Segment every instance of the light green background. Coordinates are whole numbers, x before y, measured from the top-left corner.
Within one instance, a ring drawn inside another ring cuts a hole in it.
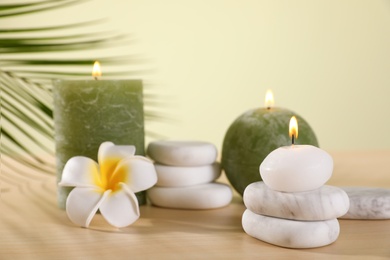
[[[326,0],[322,1],[304,0],[297,1],[223,0],[97,0],[70,8],[63,16],[51,17],[41,16],[41,19],[77,19],[86,15],[107,16],[111,19],[104,27],[132,34],[136,40],[120,51],[139,53],[153,71],[143,76],[149,93],[157,94],[164,103],[161,110],[174,120],[158,123],[147,123],[146,128],[164,135],[171,139],[193,139],[209,141],[221,148],[225,132],[234,119],[247,110],[264,105],[264,96],[267,89],[273,89],[276,105],[295,111],[308,121],[316,133],[322,148],[330,150],[390,149],[390,1],[380,0]]]

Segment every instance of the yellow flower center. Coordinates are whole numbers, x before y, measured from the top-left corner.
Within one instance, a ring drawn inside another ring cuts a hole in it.
[[[120,187],[119,183],[122,182],[126,182],[127,176],[126,172],[127,172],[124,166],[118,167],[118,163],[119,163],[121,159],[117,158],[107,158],[107,159],[103,161],[100,165],[100,176],[98,172],[94,173],[94,181],[96,185],[100,187],[104,190],[111,190],[114,192],[120,189]]]

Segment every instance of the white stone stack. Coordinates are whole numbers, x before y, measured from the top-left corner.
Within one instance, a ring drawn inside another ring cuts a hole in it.
[[[349,205],[349,198],[345,191],[339,188],[321,184],[318,188],[310,190],[295,192],[278,191],[271,188],[262,174],[264,181],[252,183],[245,190],[243,196],[244,203],[247,208],[242,217],[242,223],[244,231],[251,236],[261,240],[278,246],[292,248],[309,248],[325,246],[334,242],[338,238],[340,230],[339,223],[337,218],[342,216],[348,211]],[[323,174],[329,176],[324,183],[330,178],[333,168],[333,162],[330,172]],[[306,180],[294,180],[294,182],[303,182]],[[290,181],[284,184],[295,185]],[[264,169],[270,168],[266,164]],[[313,172],[313,177],[317,173]]]
[[[232,198],[232,193],[231,188],[227,185],[214,182],[221,175],[221,165],[216,161],[217,155],[217,150],[215,146],[209,143],[203,142],[179,141],[156,141],[150,143],[147,150],[147,154],[155,161],[155,166],[158,178],[157,184],[147,191],[148,197],[154,206],[179,209],[210,209],[223,207],[229,204]]]

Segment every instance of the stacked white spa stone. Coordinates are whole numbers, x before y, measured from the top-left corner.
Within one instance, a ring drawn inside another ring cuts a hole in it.
[[[339,223],[337,218],[342,216],[348,211],[349,205],[349,198],[345,191],[336,187],[324,185],[331,175],[333,170],[333,161],[330,156],[322,156],[320,164],[323,162],[331,167],[317,167],[316,172],[311,172],[306,179],[288,179],[288,177],[276,183],[274,177],[269,174],[275,174],[275,170],[280,172],[285,171],[294,171],[294,166],[301,167],[301,161],[284,168],[279,160],[275,165],[275,161],[265,159],[260,167],[260,171],[263,181],[253,183],[248,185],[243,195],[244,204],[247,208],[243,215],[242,220],[243,228],[247,234],[258,239],[278,246],[290,248],[309,248],[325,246],[334,242],[338,238],[340,230]],[[312,171],[310,162],[306,162],[310,165],[304,168],[305,173]],[[299,186],[305,190],[295,190]],[[314,190],[308,187],[315,185]]]
[[[147,149],[147,154],[154,160],[158,179],[156,185],[147,191],[148,197],[153,205],[161,207],[179,209],[210,209],[223,207],[229,204],[232,199],[232,192],[230,186],[214,181],[221,175],[221,166],[216,160],[217,154],[217,150],[215,146],[209,143],[204,142],[182,141],[156,141],[150,143]]]

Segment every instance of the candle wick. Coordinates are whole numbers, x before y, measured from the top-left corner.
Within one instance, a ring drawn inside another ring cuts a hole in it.
[[[93,78],[96,80],[98,80],[98,77],[96,76]]]
[[[293,133],[292,138],[292,145],[296,144],[295,143],[295,135]]]
[[[271,107],[269,106],[268,105],[267,110],[270,110]]]

